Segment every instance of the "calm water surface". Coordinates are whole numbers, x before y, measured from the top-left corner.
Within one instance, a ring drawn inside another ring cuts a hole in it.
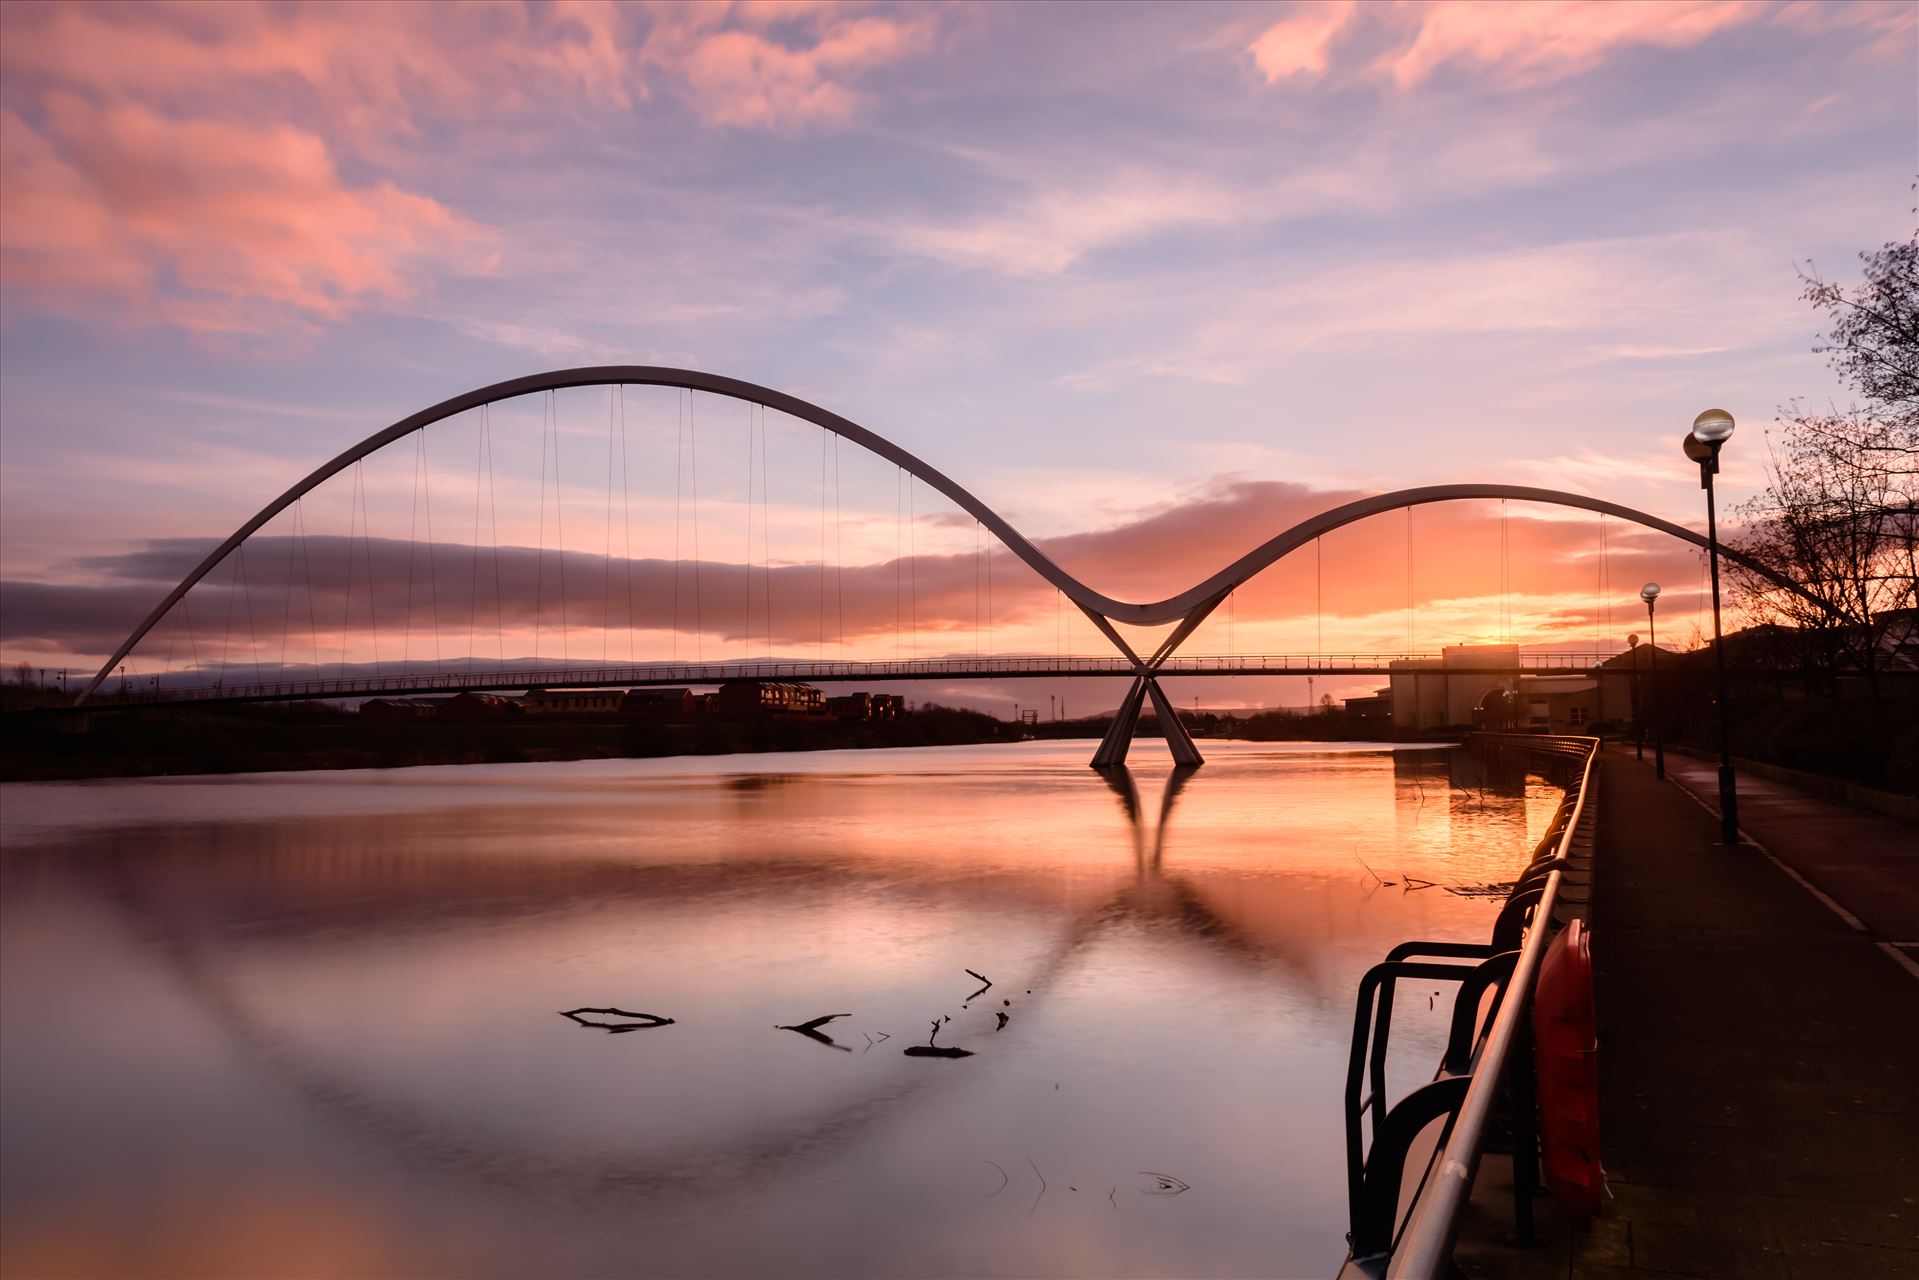
[[[1549,820],[1557,789],[1452,750],[1205,745],[1210,763],[1182,779],[1149,743],[1130,777],[1109,783],[1083,764],[1091,743],[205,778],[0,788],[0,1179],[0,1270],[9,1276],[1329,1276],[1345,1254],[1340,1087],[1356,979],[1393,943],[1408,938],[1484,938],[1494,906],[1405,879],[1457,884],[1511,878]],[[1394,1026],[1401,1082],[1431,1072],[1443,1016],[1414,991]],[[556,1016],[578,1006],[615,1006],[676,1019],[666,1027],[611,1034]],[[830,1044],[779,1028],[831,1013]],[[935,1044],[970,1050],[968,1058],[910,1056],[943,1018]]]

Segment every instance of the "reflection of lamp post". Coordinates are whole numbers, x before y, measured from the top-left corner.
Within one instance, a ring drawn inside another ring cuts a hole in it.
[[[1738,844],[1737,793],[1730,753],[1729,710],[1721,619],[1720,586],[1713,477],[1718,471],[1718,452],[1734,432],[1734,418],[1722,409],[1709,409],[1698,415],[1684,445],[1687,456],[1700,464],[1701,486],[1707,492],[1708,546],[1711,574],[1720,751],[1718,782],[1723,844],[1730,846]]]
[[[1644,727],[1641,709],[1641,693],[1639,679],[1639,658],[1638,653],[1639,637],[1635,634],[1629,634],[1627,638],[1632,657],[1631,705],[1636,747],[1636,759],[1644,761]]]
[[[1663,780],[1665,776],[1663,745],[1663,730],[1659,716],[1657,674],[1656,623],[1654,619],[1654,605],[1661,591],[1659,584],[1650,582],[1641,587],[1640,596],[1647,606],[1649,625],[1649,648],[1650,691],[1648,714],[1653,723],[1655,755],[1655,773],[1657,778]]]

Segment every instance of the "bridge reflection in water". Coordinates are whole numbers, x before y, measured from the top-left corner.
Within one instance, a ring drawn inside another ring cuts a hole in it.
[[[18,789],[7,804],[5,1026],[9,1185],[35,1188],[2,1208],[7,1273],[53,1274],[62,1259],[101,1273],[208,1272],[243,1243],[299,1253],[321,1270],[418,1274],[640,1272],[1330,1272],[1343,1250],[1337,1095],[1352,982],[1387,938],[1483,933],[1484,902],[1403,886],[1406,875],[1455,883],[1509,875],[1553,805],[1551,787],[1456,751],[1224,750],[1203,776],[1164,767],[1088,778],[1072,744],[758,758],[750,775],[734,760],[615,762],[90,786],[90,811],[73,812],[70,789]],[[555,1016],[582,1005],[650,1010],[677,1020],[643,1036],[604,1036]],[[901,1054],[937,1015],[971,1059],[931,1063]],[[837,1054],[772,1029],[840,1010]],[[1422,1004],[1400,1030],[1409,1057],[1433,1050]],[[1192,1185],[1174,1201],[1141,1194],[1141,1168]]]

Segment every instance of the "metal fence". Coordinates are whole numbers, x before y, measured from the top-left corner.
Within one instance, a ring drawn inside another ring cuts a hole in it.
[[[1461,1212],[1467,1200],[1504,1075],[1517,1045],[1523,1050],[1537,972],[1552,931],[1548,926],[1559,895],[1563,873],[1557,868],[1549,873],[1515,966],[1509,986],[1475,1060],[1469,1082],[1446,1141],[1434,1158],[1434,1176],[1427,1179],[1394,1249],[1385,1275],[1394,1280],[1438,1280],[1453,1273],[1451,1258]],[[1544,737],[1527,735],[1483,734],[1477,740],[1567,759],[1579,768],[1553,854],[1563,858],[1569,854],[1588,802],[1599,743],[1597,738]]]

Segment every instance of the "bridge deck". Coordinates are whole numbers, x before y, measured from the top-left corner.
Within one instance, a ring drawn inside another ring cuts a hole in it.
[[[526,690],[530,688],[571,689],[710,685],[739,680],[784,681],[830,684],[939,680],[996,680],[1050,678],[1130,678],[1136,674],[1133,664],[1120,657],[981,657],[872,662],[761,662],[673,663],[495,671],[448,671],[287,681],[139,687],[95,694],[86,707],[97,710],[223,703],[315,700]],[[1384,655],[1202,655],[1171,658],[1155,671],[1159,676],[1387,676],[1398,661],[1440,662],[1436,652]],[[1517,665],[1451,667],[1448,674],[1582,675],[1614,654],[1548,651],[1521,654]]]

